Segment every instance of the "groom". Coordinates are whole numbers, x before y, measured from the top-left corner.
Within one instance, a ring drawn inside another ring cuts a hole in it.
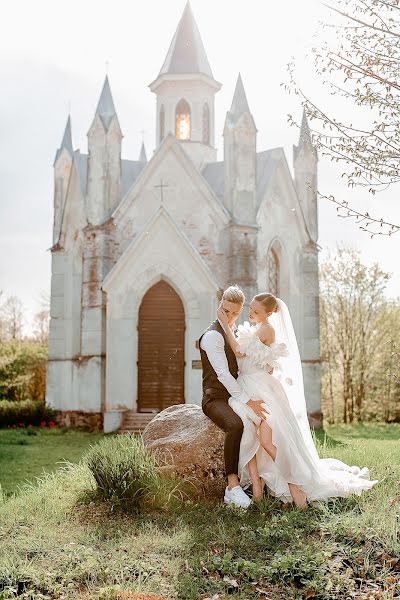
[[[216,319],[199,338],[199,344],[203,373],[203,389],[202,410],[217,426],[225,432],[224,456],[226,473],[228,480],[228,485],[225,490],[224,502],[246,507],[252,502],[239,485],[238,470],[238,465],[240,446],[243,429],[243,423],[241,419],[229,405],[228,401],[231,396],[247,404],[261,419],[265,419],[265,415],[261,406],[262,400],[250,399],[241,388],[237,382],[238,372],[238,366],[235,354],[230,345],[220,321]],[[234,325],[243,308],[245,297],[242,290],[237,286],[230,286],[223,292],[222,301],[222,307],[228,318],[229,325],[234,331]]]

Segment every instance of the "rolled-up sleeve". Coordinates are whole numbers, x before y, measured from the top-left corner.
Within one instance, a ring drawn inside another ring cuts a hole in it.
[[[218,379],[233,398],[237,399],[246,404],[250,399],[246,393],[242,390],[237,381],[230,372],[224,346],[224,338],[218,331],[212,330],[206,332],[203,336],[201,340],[200,346],[206,353],[211,365],[216,373]]]

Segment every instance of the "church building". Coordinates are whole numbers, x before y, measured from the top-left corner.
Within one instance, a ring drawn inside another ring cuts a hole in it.
[[[107,76],[88,135],[88,154],[73,149],[70,117],[54,163],[54,218],[52,254],[51,301],[46,403],[62,412],[63,423],[69,425],[88,424],[108,431],[141,429],[155,413],[175,403],[202,403],[200,356],[197,340],[216,315],[221,290],[234,282],[247,294],[242,320],[246,320],[248,304],[255,293],[268,291],[282,298],[289,306],[299,342],[309,417],[313,425],[320,424],[320,375],[317,184],[317,154],[304,113],[298,144],[293,147],[293,178],[283,148],[257,149],[257,127],[239,74],[231,105],[227,112],[223,134],[223,161],[216,161],[214,100],[222,84],[215,80],[188,1],[160,71],[149,87],[156,98],[156,145],[149,161],[143,144],[138,160],[121,160],[122,131]]]

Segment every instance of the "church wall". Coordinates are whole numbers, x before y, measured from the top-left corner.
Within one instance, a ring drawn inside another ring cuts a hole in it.
[[[79,406],[79,391],[78,378],[74,375],[73,360],[80,354],[81,332],[81,301],[82,279],[82,250],[80,244],[76,243],[66,251],[53,251],[52,256],[51,298],[49,336],[49,356],[47,372],[46,398],[48,403],[55,408],[62,410],[75,404]]]
[[[201,404],[201,370],[193,367],[192,361],[200,360],[199,351],[196,347],[196,341],[204,330],[215,317],[218,302],[217,297],[218,285],[212,281],[198,258],[194,258],[192,252],[178,235],[175,228],[169,219],[161,214],[129,258],[125,262],[111,282],[105,283],[107,298],[107,360],[106,383],[106,411],[111,414],[124,410],[137,410],[137,379],[138,317],[140,305],[146,292],[161,279],[165,279],[175,290],[181,298],[184,307],[186,328],[185,335],[185,402]],[[107,421],[112,421],[112,417],[107,415]]]

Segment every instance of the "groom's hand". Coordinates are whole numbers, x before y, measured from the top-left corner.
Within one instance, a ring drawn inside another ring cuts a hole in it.
[[[265,402],[262,400],[255,400],[252,399],[248,400],[247,405],[251,407],[258,417],[259,416],[262,420],[266,420],[265,414],[263,413],[267,412],[269,415],[269,411],[265,408],[261,407],[261,404]]]

